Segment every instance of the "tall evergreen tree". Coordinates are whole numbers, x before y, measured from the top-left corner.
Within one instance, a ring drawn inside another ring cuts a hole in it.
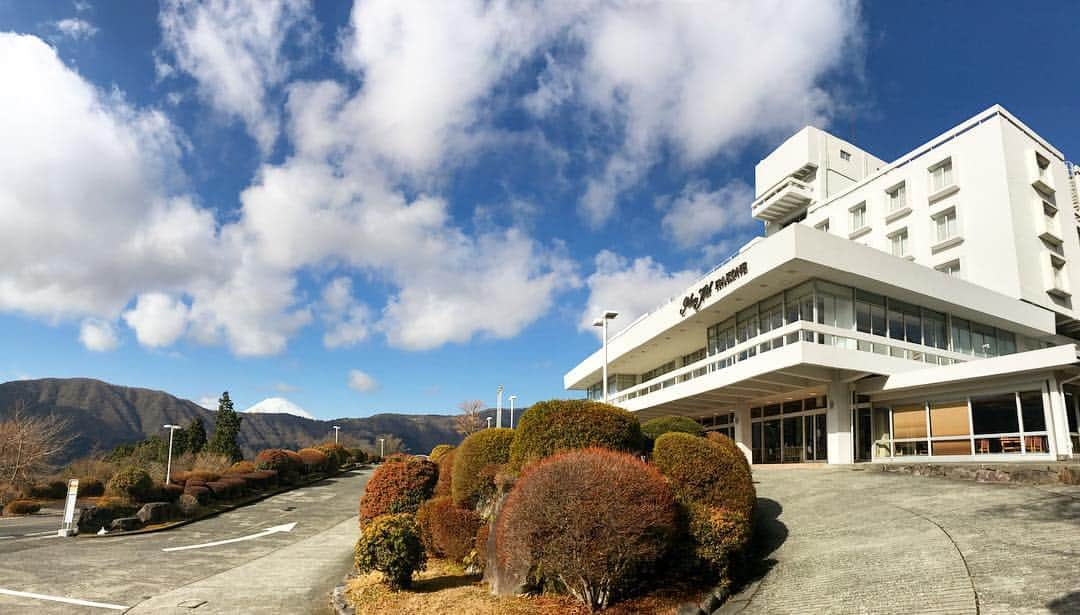
[[[242,453],[237,442],[242,418],[234,409],[233,404],[226,390],[219,400],[219,405],[213,435],[207,449],[210,452],[226,455],[234,461],[242,460]]]
[[[186,429],[186,442],[187,450],[193,454],[197,454],[203,451],[207,444],[207,437],[204,424],[201,417],[195,417]]]

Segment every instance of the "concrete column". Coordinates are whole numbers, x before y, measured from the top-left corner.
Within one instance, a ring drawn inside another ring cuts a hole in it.
[[[1047,380],[1049,393],[1047,398],[1046,411],[1046,417],[1049,435],[1050,452],[1060,457],[1073,455],[1072,444],[1069,434],[1067,412],[1063,391],[1057,377],[1052,377]]]
[[[740,404],[735,407],[735,428],[734,433],[736,442],[747,457],[747,461],[752,464],[752,437],[750,408],[748,404]]]
[[[834,381],[829,384],[828,391],[828,407],[826,415],[826,423],[828,443],[828,464],[853,464],[853,444],[851,420],[851,393],[848,383],[840,381]]]

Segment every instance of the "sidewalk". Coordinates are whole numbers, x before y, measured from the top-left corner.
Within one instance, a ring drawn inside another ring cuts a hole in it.
[[[326,612],[330,592],[349,571],[353,563],[353,548],[359,535],[358,520],[353,517],[323,532],[227,571],[207,577],[140,603],[127,612],[133,614],[212,614],[216,615],[235,614],[293,614]]]

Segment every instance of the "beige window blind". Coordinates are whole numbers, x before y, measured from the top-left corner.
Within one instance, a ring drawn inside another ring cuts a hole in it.
[[[927,436],[926,430],[925,413],[924,407],[921,405],[901,406],[893,407],[893,421],[894,439],[923,438]]]

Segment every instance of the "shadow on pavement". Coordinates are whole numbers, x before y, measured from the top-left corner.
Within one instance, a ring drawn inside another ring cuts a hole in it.
[[[731,594],[736,594],[748,586],[764,578],[778,561],[770,556],[786,541],[789,533],[786,525],[779,520],[784,508],[778,501],[767,498],[758,498],[754,512],[754,534],[750,550],[741,574]]]
[[[1028,500],[1020,504],[997,505],[984,508],[981,512],[992,517],[1034,521],[1080,521],[1080,499],[1062,495],[1049,494],[1045,499]]]
[[[1056,599],[1047,604],[1047,608],[1054,614],[1073,615],[1080,612],[1080,592],[1071,592]]]

